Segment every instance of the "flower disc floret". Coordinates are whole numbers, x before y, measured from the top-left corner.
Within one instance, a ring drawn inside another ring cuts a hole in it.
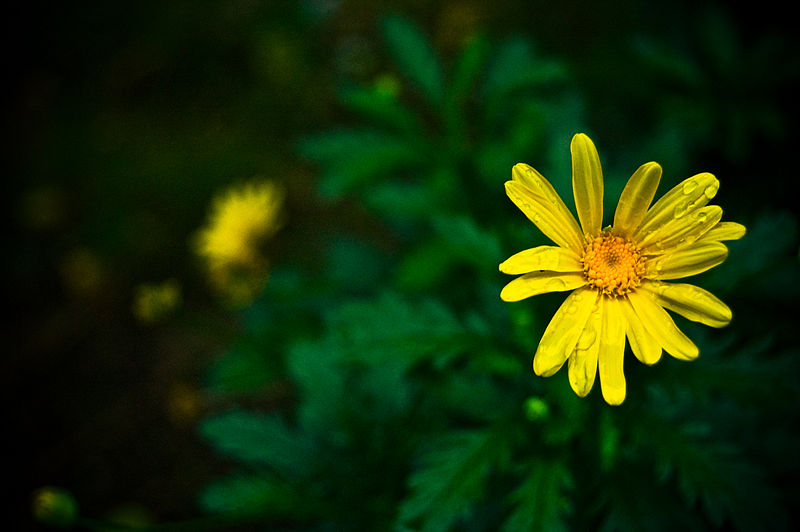
[[[628,239],[614,235],[608,231],[602,231],[599,235],[588,239],[581,262],[583,267],[583,271],[588,285],[608,296],[617,297],[628,293],[639,286],[644,272],[644,262],[637,246]]]

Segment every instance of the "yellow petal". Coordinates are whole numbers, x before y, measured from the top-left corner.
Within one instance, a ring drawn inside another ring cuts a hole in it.
[[[622,309],[627,322],[626,334],[634,354],[638,360],[647,365],[652,365],[660,360],[662,352],[661,344],[648,332],[629,300],[626,298],[622,300]]]
[[[739,223],[725,221],[727,222],[720,222],[703,235],[699,241],[717,241],[738,240],[745,236],[746,232],[746,227]]]
[[[568,360],[568,375],[570,384],[574,392],[580,397],[584,397],[591,391],[596,376],[598,364],[598,355],[600,346],[602,311],[601,306],[604,298],[597,298],[597,303],[587,321]]]
[[[559,370],[573,350],[584,328],[597,299],[598,294],[595,290],[584,287],[576,290],[569,295],[554,315],[547,327],[538,346],[533,362],[533,370],[538,375],[546,377],[553,375]]]
[[[709,230],[719,222],[722,216],[722,208],[716,205],[696,209],[684,215],[665,224],[645,237],[639,243],[642,252],[647,255],[667,253],[678,248],[688,246],[704,236]]]
[[[671,253],[661,256],[652,257],[647,261],[645,278],[660,280],[666,280],[687,277],[701,273],[722,263],[728,257],[728,249],[725,245],[718,242],[705,242],[678,249]]]
[[[701,173],[686,179],[677,185],[656,202],[648,211],[639,226],[634,233],[634,238],[640,242],[649,234],[669,222],[705,205],[708,201],[714,197],[719,187],[719,181],[710,173]]]
[[[572,177],[573,191],[579,220],[584,234],[595,235],[600,231],[602,225],[603,211],[603,200],[604,186],[600,159],[594,144],[589,137],[584,134],[580,133],[574,136],[570,146],[572,161]]]
[[[624,401],[626,394],[626,384],[623,369],[626,323],[621,306],[622,301],[618,299],[603,298],[601,338],[598,356],[598,362],[602,394],[607,403],[611,405],[619,405]]]
[[[516,278],[507,284],[502,290],[500,296],[502,300],[509,302],[513,302],[544,293],[566,291],[582,287],[587,283],[582,272],[534,272]]]
[[[518,179],[505,182],[506,193],[509,197],[526,216],[549,238],[559,246],[570,249],[576,253],[581,253],[583,249],[584,239],[577,222],[560,198],[546,181],[541,182],[542,187],[538,189],[531,188]],[[539,194],[542,190],[546,189],[545,183],[552,190],[552,194],[546,195]],[[515,176],[520,173],[518,170],[521,164],[514,166]],[[534,173],[536,171],[528,167]]]
[[[579,256],[574,252],[568,249],[552,246],[541,246],[534,248],[528,249],[515,254],[499,265],[500,272],[515,275],[538,271],[573,272],[581,272],[582,268]]]
[[[702,323],[709,326],[718,328],[728,325],[732,318],[732,312],[726,304],[709,292],[699,287],[690,284],[666,283],[655,281],[644,281],[640,287],[647,291],[658,304],[685,317],[690,320]]]
[[[664,350],[677,359],[686,360],[693,360],[699,355],[699,351],[695,344],[679,329],[667,312],[659,305],[644,291],[640,291],[628,293],[628,298],[646,330],[655,338]]]
[[[630,236],[643,219],[654,197],[659,184],[662,171],[661,166],[654,162],[649,162],[639,167],[629,180],[623,190],[616,208],[613,226],[615,234],[622,236]]]

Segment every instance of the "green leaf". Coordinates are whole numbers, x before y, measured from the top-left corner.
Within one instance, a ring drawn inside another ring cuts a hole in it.
[[[343,356],[341,345],[333,338],[327,336],[318,341],[304,341],[294,344],[289,350],[287,361],[289,372],[297,388],[300,401],[298,408],[299,423],[307,432],[315,434],[326,434],[328,438],[336,438],[340,436],[339,431],[346,391],[345,375],[342,365]]]
[[[243,474],[238,474],[218,480],[206,486],[200,496],[200,504],[206,511],[216,514],[222,514],[286,516],[291,513],[297,503],[297,496],[292,489],[283,483],[263,475]]]
[[[426,35],[410,20],[398,14],[391,14],[382,19],[381,30],[390,55],[397,64],[401,71],[421,93],[432,106],[438,109],[444,99],[444,84],[442,68],[438,58]]]
[[[629,462],[620,465],[613,475],[600,477],[600,487],[595,504],[604,507],[605,513],[601,526],[592,525],[592,529],[596,528],[603,532],[629,531],[634,532],[670,532],[676,530],[701,532],[708,529],[708,525],[698,514],[683,504],[673,491],[663,484],[658,483],[649,478],[647,469],[637,462]]]
[[[532,45],[527,39],[520,37],[515,37],[502,44],[497,50],[488,67],[483,88],[484,97],[495,101],[506,97],[515,91],[525,88],[544,86],[551,84],[565,82],[568,78],[567,70],[563,63],[536,56]]]
[[[278,361],[269,358],[278,356],[267,353],[252,342],[241,340],[223,356],[214,362],[210,369],[208,378],[210,391],[227,395],[247,394],[261,389],[275,377],[277,373]]]
[[[448,100],[455,102],[459,105],[463,104],[470,96],[475,83],[483,69],[491,50],[491,44],[487,38],[483,35],[477,35],[471,39],[464,51],[462,53],[455,67],[452,79],[449,88],[449,96]]]
[[[526,478],[512,494],[509,499],[515,508],[503,525],[503,532],[527,531],[557,532],[569,530],[566,520],[573,510],[569,495],[574,486],[572,473],[564,460],[537,458],[526,465]]]
[[[371,211],[376,213],[382,218],[396,223],[411,222],[426,220],[429,215],[442,201],[442,197],[434,191],[428,182],[404,182],[395,180],[375,184],[364,191],[363,197],[366,205]]]
[[[314,457],[312,445],[309,439],[295,430],[290,429],[282,419],[274,415],[265,415],[241,411],[231,411],[205,420],[200,427],[201,434],[222,454],[230,456],[241,462],[255,466],[265,466],[287,478],[305,477],[312,468]]]
[[[335,340],[342,348],[347,359],[373,365],[388,363],[397,363],[407,368],[427,357],[445,357],[461,350],[468,344],[467,332],[448,308],[441,303],[432,299],[412,302],[393,294],[387,293],[374,300],[347,303],[331,313],[328,319],[328,326]]]
[[[435,442],[422,458],[420,466],[411,476],[409,482],[409,495],[400,506],[397,527],[406,527],[424,532],[436,532],[449,530],[458,520],[467,517],[473,504],[481,500],[487,479],[492,470],[508,461],[509,449],[506,431],[476,430],[445,435]]]
[[[418,117],[399,103],[395,96],[373,88],[353,87],[345,87],[339,90],[339,98],[345,106],[359,113],[366,119],[378,124],[387,126],[399,132],[407,134],[421,134],[422,125]]]
[[[707,515],[717,527],[728,521],[741,530],[782,529],[787,518],[778,504],[777,492],[767,481],[762,471],[737,449],[734,442],[712,437],[712,428],[710,424],[684,422],[677,426],[673,421],[661,418],[655,414],[639,415],[637,422],[637,435],[647,448],[651,449],[664,478],[674,477],[688,505],[700,500]]]
[[[455,267],[465,265],[485,275],[495,275],[498,263],[502,261],[499,240],[494,232],[479,227],[472,218],[464,216],[436,216],[432,221],[433,233],[429,239],[425,240],[406,254],[404,259],[400,262],[396,271],[396,284],[406,290],[422,290],[430,288],[445,281]]]
[[[321,191],[328,196],[335,197],[345,194],[358,187],[376,180],[397,169],[412,167],[425,160],[425,155],[419,147],[411,144],[405,139],[384,133],[367,130],[351,130],[341,129],[327,132],[306,138],[299,145],[300,154],[320,164],[322,173],[320,180]]]
[[[443,246],[460,262],[469,264],[481,270],[497,271],[497,266],[502,260],[499,239],[495,233],[478,226],[472,217],[465,216],[439,216],[433,219],[433,227]]]

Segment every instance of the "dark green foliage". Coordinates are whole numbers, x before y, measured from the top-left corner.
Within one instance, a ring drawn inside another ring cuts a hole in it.
[[[542,458],[536,457],[520,468],[525,480],[509,497],[509,501],[514,505],[513,510],[503,525],[503,531],[510,532],[523,530],[532,531],[569,531],[568,516],[576,509],[570,499],[570,491],[575,487],[570,469],[564,461],[556,458]]]
[[[461,519],[469,519],[472,505],[484,497],[487,478],[493,469],[508,464],[509,458],[508,436],[506,431],[477,430],[469,432],[455,432],[442,437],[431,443],[408,482],[409,495],[399,508],[399,523],[401,527],[430,532],[450,530]]]
[[[425,32],[407,17],[389,14],[379,28],[397,78],[388,73],[372,85],[347,84],[338,93],[354,122],[303,138],[298,151],[318,169],[321,193],[363,203],[372,218],[392,233],[392,250],[382,260],[379,253],[340,240],[318,302],[316,333],[286,338],[285,369],[296,390],[296,407],[265,417],[236,412],[206,421],[203,433],[222,453],[234,457],[250,471],[212,485],[202,498],[207,509],[218,511],[238,504],[258,509],[273,518],[289,515],[299,492],[310,493],[311,518],[339,529],[416,531],[703,530],[784,530],[790,519],[783,467],[797,474],[799,461],[762,458],[788,441],[799,389],[791,377],[798,369],[797,351],[782,314],[769,333],[741,323],[751,317],[747,306],[788,299],[796,284],[776,290],[768,275],[796,276],[797,219],[788,212],[728,209],[749,226],[748,238],[731,244],[728,263],[696,280],[731,303],[737,317],[729,330],[708,330],[678,318],[679,325],[701,346],[701,359],[688,365],[668,358],[648,368],[626,355],[627,399],[621,407],[611,409],[600,398],[599,381],[587,399],[576,398],[562,372],[543,381],[528,369],[540,335],[562,298],[553,295],[514,305],[500,304],[497,264],[513,252],[547,242],[503,199],[502,186],[515,162],[528,162],[541,169],[571,206],[569,139],[591,114],[568,62],[543,56],[525,35],[495,40],[480,32],[470,36],[452,60],[437,55]],[[656,124],[664,129],[648,140],[633,139],[630,149],[598,137],[607,177],[606,219],[612,216],[617,194],[635,166],[618,171],[615,164],[646,148],[684,162],[696,152],[669,149],[673,138],[689,143],[700,135],[675,115]],[[633,50],[655,79],[664,76],[691,97],[708,98],[709,82],[700,62],[652,38],[634,40]],[[713,75],[734,75],[737,39],[723,18],[712,18],[707,58],[719,67]],[[704,128],[716,123],[713,107],[695,101],[704,111],[696,116]],[[308,306],[286,299],[282,312],[307,316]],[[364,283],[344,273],[364,261]],[[657,102],[662,113],[678,101],[669,94]],[[720,176],[724,185],[734,190],[743,185]],[[678,181],[665,173],[665,187]],[[353,286],[372,287],[354,295]]]
[[[432,107],[439,107],[443,102],[445,89],[441,64],[427,37],[414,23],[402,16],[393,14],[384,18],[382,25],[382,31],[386,42],[387,50],[397,64],[399,69],[423,96]]]
[[[771,31],[774,7],[707,8],[694,2],[617,2],[578,6],[538,2],[394,2],[410,10],[387,13],[375,3],[307,0],[303,2],[152,3],[132,19],[96,5],[42,30],[58,47],[26,70],[10,109],[29,120],[19,127],[29,153],[12,156],[14,186],[41,185],[9,212],[25,231],[7,262],[23,279],[8,309],[29,314],[38,293],[62,293],[70,304],[45,308],[41,335],[10,351],[11,358],[49,367],[51,387],[29,386],[26,371],[5,370],[28,389],[22,423],[42,425],[42,471],[51,476],[69,457],[108,453],[72,470],[83,518],[129,487],[125,497],[149,502],[181,491],[184,507],[165,505],[153,520],[203,512],[197,521],[164,525],[163,530],[270,530],[335,532],[738,531],[790,531],[798,518],[800,364],[797,331],[800,272],[793,126],[800,70],[792,34]],[[577,131],[591,135],[599,150],[605,176],[604,221],[610,224],[622,185],[639,165],[655,159],[664,169],[659,195],[693,173],[709,170],[719,178],[724,219],[745,223],[749,231],[721,266],[685,281],[707,289],[730,305],[735,318],[727,328],[713,329],[676,317],[676,323],[700,347],[700,358],[688,364],[667,356],[649,368],[625,352],[626,401],[617,408],[604,403],[598,378],[589,396],[579,399],[569,387],[566,367],[549,379],[535,376],[530,361],[564,292],[504,304],[498,294],[509,277],[497,265],[515,252],[551,242],[504,196],[514,163],[526,162],[543,173],[573,210],[569,141]],[[264,246],[270,273],[265,289],[246,309],[221,308],[211,299],[186,246],[221,186],[257,175],[279,180],[288,187],[284,227]],[[174,320],[148,328],[129,317],[130,287],[144,278],[181,277],[186,303]],[[69,294],[62,257],[75,248],[93,248],[106,275],[93,296]],[[86,379],[124,392],[122,408],[93,399],[77,403],[75,384]],[[42,411],[52,389],[71,399],[63,430]],[[99,374],[106,366],[134,381],[133,391]],[[140,463],[161,472],[127,480]],[[151,390],[139,389],[153,366],[159,377]],[[196,468],[182,463],[185,447],[194,445]],[[120,447],[142,441],[163,455]],[[195,393],[173,401],[174,382]],[[168,422],[175,438],[166,442],[159,431]],[[111,417],[121,430],[106,435]],[[42,271],[58,279],[40,284]],[[94,364],[80,358],[93,349]]]

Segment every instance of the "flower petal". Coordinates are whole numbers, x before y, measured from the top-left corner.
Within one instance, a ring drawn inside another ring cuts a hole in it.
[[[601,337],[598,358],[598,362],[602,394],[607,403],[611,405],[619,405],[624,401],[626,394],[626,383],[623,370],[623,365],[625,346],[626,321],[622,311],[620,299],[603,298]]]
[[[643,219],[654,197],[660,181],[662,169],[658,163],[650,162],[639,167],[630,178],[622,192],[616,209],[613,226],[615,233],[621,236],[630,236]]]
[[[515,275],[544,270],[559,272],[581,272],[582,268],[579,256],[574,252],[568,249],[554,246],[538,246],[538,247],[525,250],[515,254],[499,265],[500,272]]]
[[[652,365],[660,360],[662,352],[661,344],[648,332],[629,300],[624,298],[621,306],[627,322],[626,334],[634,354],[638,360],[647,365]]]
[[[649,234],[639,242],[642,252],[647,255],[667,253],[678,248],[687,246],[695,242],[719,222],[722,216],[722,207],[715,205],[696,209],[692,212],[666,223],[658,229]]]
[[[650,279],[665,280],[687,277],[701,273],[722,263],[728,257],[728,249],[725,245],[718,242],[705,242],[684,248],[680,248],[673,252],[662,256],[651,257],[647,262],[645,277]]]
[[[669,314],[644,291],[636,291],[628,294],[627,296],[640,320],[649,333],[655,338],[664,350],[677,359],[686,360],[693,360],[700,354],[697,347],[677,326]]]
[[[502,290],[500,296],[503,301],[513,302],[544,293],[566,291],[582,287],[586,284],[586,280],[582,272],[533,272],[522,276],[518,277],[507,284]]]
[[[577,212],[584,234],[595,235],[600,231],[602,225],[603,211],[603,200],[604,186],[600,159],[594,144],[589,137],[584,134],[580,133],[574,136],[570,146],[572,161],[572,183]]]
[[[726,304],[709,292],[695,285],[676,283],[664,283],[656,281],[643,281],[641,288],[647,291],[652,296],[656,303],[689,319],[716,328],[723,327],[729,324],[732,318],[732,312]]]
[[[710,241],[717,241],[738,240],[745,236],[746,232],[746,227],[740,223],[725,221],[727,222],[720,222],[713,227],[698,240],[703,242]]]
[[[536,374],[545,377],[553,375],[559,370],[573,350],[583,330],[598,297],[598,293],[594,290],[584,287],[571,293],[562,304],[549,323],[541,339],[533,361],[533,369]]]
[[[634,238],[640,242],[651,232],[657,230],[665,224],[690,212],[705,205],[708,201],[714,197],[719,187],[719,181],[711,173],[701,173],[686,179],[677,185],[656,202],[648,211],[639,226],[634,233]]]
[[[591,391],[596,376],[598,365],[598,357],[601,336],[602,306],[604,298],[598,298],[597,302],[586,323],[568,360],[568,375],[570,384],[574,392],[580,397],[584,397]]]
[[[582,253],[584,242],[583,235],[575,219],[561,199],[549,183],[534,170],[526,165],[517,164],[514,168],[514,180],[505,182],[506,193],[509,197],[526,216],[549,238],[559,246],[570,249],[576,253]],[[541,178],[534,189],[529,183],[535,181],[535,176]],[[518,178],[524,173],[529,174],[525,180]]]

